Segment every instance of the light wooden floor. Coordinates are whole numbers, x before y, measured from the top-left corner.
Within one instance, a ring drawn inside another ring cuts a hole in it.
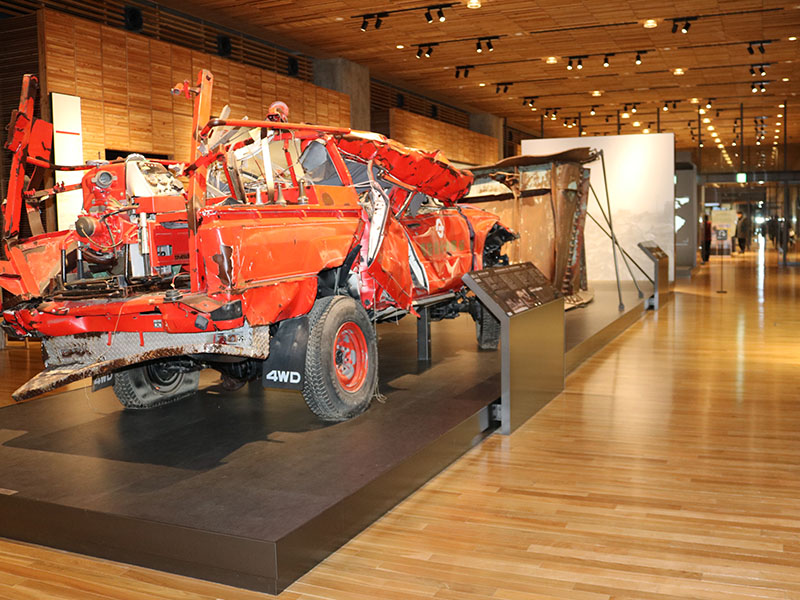
[[[800,290],[799,270],[779,271],[774,264],[759,268],[755,254],[725,259],[727,294],[717,294],[719,262],[703,267],[692,282],[678,282],[675,302],[656,315],[649,314],[570,376],[566,392],[510,437],[492,436],[296,583],[280,597],[287,599],[468,599],[528,600],[550,598],[583,600],[624,599],[800,599],[800,320],[796,306]],[[261,598],[265,596],[8,541],[0,541],[0,597],[16,599]]]

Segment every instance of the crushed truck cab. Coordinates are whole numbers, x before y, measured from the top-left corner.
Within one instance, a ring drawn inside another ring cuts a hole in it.
[[[289,122],[286,105],[275,102],[264,121],[210,115],[213,75],[201,70],[195,86],[186,81],[172,89],[195,103],[190,162],[154,160],[135,153],[115,162],[96,161],[75,168],[51,163],[52,125],[32,116],[37,84],[35,76],[25,76],[18,110],[13,113],[6,148],[12,152],[12,172],[5,202],[0,286],[14,298],[3,307],[2,325],[10,334],[41,339],[46,369],[14,393],[14,399],[23,400],[85,377],[94,377],[97,385],[110,384],[126,409],[151,408],[191,395],[197,388],[200,369],[211,367],[221,372],[223,385],[230,390],[258,377],[267,385],[301,390],[310,408],[324,421],[345,420],[365,410],[377,387],[377,346],[373,323],[415,313],[417,305],[431,306],[434,317],[449,318],[466,311],[478,320],[479,341],[484,347],[497,344],[492,319],[462,287],[462,274],[505,261],[501,248],[516,235],[489,212],[458,203],[473,182],[471,172],[455,168],[441,154],[408,148],[378,134]],[[81,189],[84,206],[73,227],[44,234],[38,212],[42,201],[70,189]],[[33,190],[46,170],[83,170],[81,184]],[[20,240],[19,226],[24,210],[35,236]]]

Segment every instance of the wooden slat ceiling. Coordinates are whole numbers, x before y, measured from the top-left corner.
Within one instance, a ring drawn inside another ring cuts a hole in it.
[[[733,127],[743,104],[745,145],[755,143],[756,118],[765,125],[765,145],[771,145],[777,134],[782,144],[786,120],[779,105],[789,99],[788,142],[798,142],[800,104],[795,94],[800,90],[800,42],[788,38],[800,35],[800,0],[593,1],[589,0],[483,0],[481,9],[469,10],[464,0],[445,10],[447,21],[427,24],[424,15],[426,4],[413,0],[354,1],[346,0],[197,0],[192,3],[164,0],[159,3],[319,56],[341,56],[369,67],[373,76],[472,111],[488,112],[507,118],[510,126],[545,136],[578,135],[578,128],[566,129],[562,120],[579,118],[588,135],[616,133],[616,111],[637,102],[637,113],[623,120],[622,133],[640,130],[660,118],[662,130],[676,133],[678,148],[696,147],[690,131],[698,128],[698,105],[690,101],[714,99],[702,134],[707,147],[711,140],[707,127],[712,124],[728,148],[734,140]],[[420,9],[387,15],[380,30],[360,31],[360,15],[408,8]],[[475,53],[475,37],[496,35],[493,52]],[[672,33],[672,18],[694,17],[688,34]],[[438,43],[430,58],[416,59],[417,44]],[[569,56],[583,56],[583,70],[567,71],[565,67]],[[765,40],[764,53],[748,54],[748,42]],[[454,66],[473,65],[468,78],[456,78]],[[542,121],[544,109],[558,109],[558,119]],[[525,96],[535,96],[537,112],[521,104]],[[766,92],[751,93],[752,83],[765,83]],[[765,65],[766,75],[750,75],[750,68]],[[508,93],[496,93],[496,83],[510,83]],[[645,19],[658,19],[657,28],[643,28]],[[612,54],[608,69],[602,66],[605,53]],[[642,65],[633,64],[637,51],[642,51]],[[546,64],[547,56],[557,56],[557,64]],[[674,76],[673,69],[682,68],[686,74]],[[591,97],[592,90],[603,91],[599,98]],[[669,100],[669,112],[660,110]],[[596,106],[596,116],[588,114]]]

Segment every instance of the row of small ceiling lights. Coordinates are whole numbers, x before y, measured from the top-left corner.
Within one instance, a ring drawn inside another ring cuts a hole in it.
[[[704,116],[702,120],[702,125],[710,135],[717,148],[723,151],[724,158],[730,163],[730,157],[720,136],[713,124],[710,116]],[[759,146],[766,140],[766,116],[760,116],[754,119],[755,129],[755,144]],[[563,120],[563,126],[569,129],[580,127],[580,135],[588,135],[587,129],[581,125],[580,114],[576,117],[568,117]],[[696,135],[694,129],[695,125],[694,121],[687,121],[687,127],[690,132],[692,141],[699,142],[700,149],[705,146],[699,133]],[[628,119],[638,111],[637,105],[633,105],[630,109],[625,105],[622,112],[619,116],[623,119]],[[544,119],[553,121],[557,119],[559,110],[548,108],[543,115]],[[698,109],[698,115],[707,115],[711,109],[713,99],[709,99],[704,106]],[[773,146],[777,146],[780,136],[782,121],[776,121]],[[737,130],[740,119],[736,117],[732,131],[734,138],[730,145],[735,148],[737,144],[736,134],[742,132]],[[652,120],[641,131],[645,134],[650,133],[653,127]],[[535,97],[525,98],[525,104],[532,107]],[[642,122],[634,120],[631,125],[637,129],[642,126]],[[589,115],[596,115],[596,106],[592,106]],[[716,117],[720,117],[723,109],[716,109]],[[605,115],[605,122],[609,123],[610,115]],[[779,112],[776,117],[781,120],[783,113]],[[700,103],[696,99],[692,99],[692,103]],[[661,110],[668,110],[668,104]],[[780,104],[778,108],[783,108],[785,104]],[[675,101],[672,106],[675,108]]]
[[[375,18],[375,29],[380,29],[383,19],[395,12],[408,12],[416,9],[398,9],[400,10],[362,15],[362,32],[367,30],[370,18]],[[427,6],[424,14],[427,24],[434,21],[432,11],[436,11],[438,22],[445,22],[444,8],[453,7],[455,3]],[[692,23],[701,17],[681,17],[672,20],[672,34],[680,32],[687,35]],[[500,36],[485,37],[467,38],[476,40],[476,53],[482,53],[484,43],[489,52],[495,51],[492,41]],[[416,58],[431,57],[434,47],[443,42],[417,44]],[[730,159],[709,118],[705,117],[702,122],[708,124],[707,128],[717,143],[718,148],[722,150],[726,161],[730,164]],[[583,70],[583,58],[589,58],[589,55],[569,56],[566,70]],[[762,54],[766,53],[764,44],[768,44],[769,40],[748,42],[747,50],[750,55],[754,55],[757,49]],[[455,77],[462,75],[467,78],[471,69],[477,68],[473,65],[463,65],[455,67]],[[623,119],[629,119],[631,113],[635,114],[639,108],[635,102],[629,111],[627,103],[619,116]],[[507,93],[514,82],[502,82],[496,85],[496,93]],[[766,77],[766,64],[750,66],[750,75],[755,76],[757,66],[761,76]],[[752,93],[766,92],[765,81],[752,84]],[[545,112],[544,119],[557,120],[558,110],[548,108]],[[524,98],[523,105],[528,105],[532,111],[538,110],[534,105],[535,97],[529,96]],[[677,109],[678,100],[664,101],[662,111],[667,112],[671,103],[673,109]],[[603,53],[603,68],[610,68],[610,58],[616,53]],[[646,19],[643,24],[646,29],[658,27],[658,21],[654,19]],[[571,128],[578,126],[578,119],[574,117],[570,123],[569,119],[564,119],[564,127]],[[635,55],[634,64],[642,65],[642,55],[648,51],[638,50]],[[757,145],[765,139],[763,123],[757,131]],[[468,8],[481,8],[481,0],[469,0],[467,4]],[[699,108],[699,114],[703,115],[712,105],[712,100],[708,99],[705,108]],[[548,57],[545,61],[549,64],[558,63],[558,57]],[[685,75],[685,69],[677,68],[672,72],[676,75]],[[652,121],[643,129],[643,133],[649,133],[652,128]],[[600,96],[603,92],[597,90],[590,92],[594,96]],[[591,106],[590,113],[593,117],[596,113],[596,106]],[[633,127],[641,127],[640,121],[633,121]],[[694,141],[694,132],[689,121],[688,124]],[[580,135],[587,135],[587,131],[582,127]],[[796,41],[796,36],[790,36],[788,41]],[[403,49],[405,45],[399,44],[396,48]],[[697,99],[693,98],[691,103],[699,103]],[[486,83],[480,83],[480,87],[485,87]],[[734,135],[736,132],[736,119],[734,126]],[[780,134],[780,129],[776,129],[776,134]],[[704,145],[701,141],[699,145],[702,149]],[[731,145],[736,146],[735,139]],[[606,123],[610,120],[606,115]],[[774,146],[779,142],[773,141]],[[782,81],[788,81],[787,77]],[[776,125],[781,126],[779,121]],[[779,136],[775,135],[776,141]]]

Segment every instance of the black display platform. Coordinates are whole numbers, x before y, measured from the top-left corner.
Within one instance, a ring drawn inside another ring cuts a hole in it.
[[[633,282],[629,280],[621,282],[622,299],[625,307],[623,311],[619,311],[619,297],[615,281],[591,281],[589,286],[594,292],[594,300],[587,305],[567,311],[565,318],[565,332],[566,372],[570,373],[585,360],[642,317],[645,310],[645,299],[651,295],[654,286],[647,281],[638,281],[645,298],[640,298]]]
[[[146,412],[123,412],[109,389],[94,394],[79,389],[0,409],[0,535],[276,594],[483,438],[481,409],[499,397],[499,353],[477,351],[472,320],[464,317],[432,324],[433,361],[422,367],[416,360],[416,328],[413,318],[379,326],[381,389],[386,401],[376,401],[364,415],[345,423],[324,426],[309,412],[299,393],[265,390],[256,384],[231,394],[216,386],[213,371],[202,382],[209,384],[192,400]]]
[[[381,389],[385,399],[351,422],[325,426],[311,414],[298,393],[263,390],[258,384],[231,394],[216,386],[214,372],[205,373],[197,399],[147,412],[123,412],[109,389],[93,394],[81,388],[0,409],[0,536],[7,537],[271,593],[280,591],[486,436],[486,406],[500,397],[499,353],[477,351],[473,319],[465,317],[432,324],[433,361],[418,364],[414,318],[379,326]],[[625,287],[626,312],[618,313],[615,285],[596,288],[595,300],[586,308],[568,311],[566,326],[567,363],[581,360],[642,315],[642,301]]]

